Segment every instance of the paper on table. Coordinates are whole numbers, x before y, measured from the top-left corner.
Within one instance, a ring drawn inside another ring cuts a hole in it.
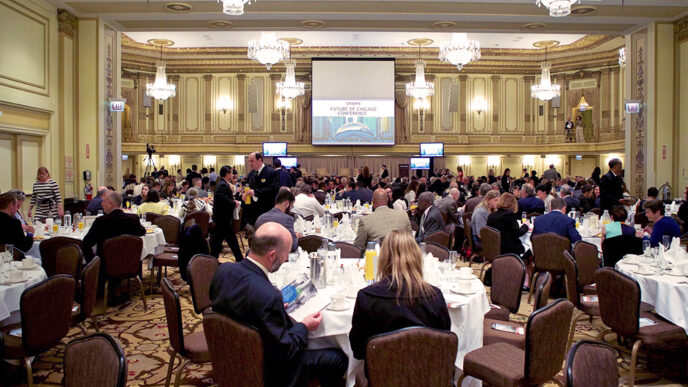
[[[307,315],[319,312],[327,307],[330,303],[330,299],[320,294],[306,275],[299,275],[296,279],[282,289],[283,301],[288,304],[286,308],[287,313],[296,321],[302,321]]]

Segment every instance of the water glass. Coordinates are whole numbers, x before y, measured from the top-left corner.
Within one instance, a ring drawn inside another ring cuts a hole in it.
[[[651,244],[650,240],[643,240],[643,250],[645,254],[649,254],[649,249]]]
[[[14,248],[12,244],[3,244],[5,245],[0,245],[0,257],[3,261],[8,260],[6,261],[10,261],[13,259],[14,253]]]
[[[451,264],[452,269],[454,269],[455,268],[458,261],[458,252],[453,250],[452,249],[449,253],[449,260]]]
[[[667,250],[668,250],[670,246],[672,237],[669,235],[663,235],[662,239],[662,243],[666,251]]]

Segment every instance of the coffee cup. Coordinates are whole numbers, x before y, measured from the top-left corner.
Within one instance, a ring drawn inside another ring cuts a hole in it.
[[[473,272],[472,268],[468,267],[461,267],[459,270],[460,276],[465,277],[467,277],[473,274]]]
[[[22,261],[22,267],[26,269],[31,268],[36,264],[32,258],[24,258]]]
[[[346,302],[346,296],[343,294],[335,294],[331,296],[331,304],[333,308],[340,308],[344,306]]]
[[[471,290],[472,286],[472,285],[471,281],[467,280],[460,280],[457,286],[459,291],[463,292],[467,292]]]
[[[19,281],[23,280],[23,273],[18,271],[10,271],[9,273],[9,277],[10,281]]]

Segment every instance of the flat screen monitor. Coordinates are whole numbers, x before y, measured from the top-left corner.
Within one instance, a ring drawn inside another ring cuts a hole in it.
[[[358,58],[354,59],[321,58],[312,60],[312,145],[395,145],[395,59]]]
[[[283,167],[287,168],[285,169],[289,169],[292,167],[296,167],[297,165],[297,158],[295,157],[280,157],[277,159],[279,159]]]
[[[420,143],[420,157],[444,157],[444,143]]]
[[[410,159],[411,169],[430,169],[430,158],[426,157],[419,157],[417,158],[412,158]]]
[[[625,112],[631,114],[636,114],[640,112],[640,104],[639,102],[635,102],[631,101],[633,102],[626,102],[625,105]]]
[[[263,142],[263,156],[271,157],[287,156],[287,142]]]

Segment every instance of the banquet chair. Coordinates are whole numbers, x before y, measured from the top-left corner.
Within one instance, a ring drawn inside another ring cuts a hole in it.
[[[454,238],[456,226],[456,224],[452,223],[448,224],[446,224],[444,231],[449,235],[449,239],[446,246],[450,250],[453,248],[454,244]]]
[[[608,328],[600,332],[597,339],[603,342],[606,335],[611,332],[616,333],[618,339],[629,339],[634,341],[631,354],[630,371],[628,379],[629,385],[633,386],[635,382],[635,371],[638,352],[643,345],[650,347],[670,343],[676,343],[686,345],[688,338],[683,328],[667,321],[653,313],[641,311],[641,293],[640,286],[636,280],[612,268],[600,268],[594,276],[597,284],[601,319]],[[646,318],[652,321],[654,325],[640,327],[639,318]]]
[[[147,212],[146,211],[145,216],[146,221],[151,222],[151,224],[154,224],[156,220],[163,216],[163,215],[151,212]]]
[[[194,310],[196,314],[201,314],[205,311],[211,308],[212,303],[210,299],[209,292],[210,286],[214,275],[219,267],[219,263],[218,259],[212,256],[203,254],[196,254],[190,260],[187,268],[190,291]]]
[[[305,217],[301,217],[306,221],[313,221],[314,219],[314,215],[309,215]]]
[[[209,228],[210,216],[207,212],[203,211],[193,211],[185,216],[184,221],[185,225],[188,220],[194,219],[195,223],[198,224],[201,229],[203,237],[207,239]]]
[[[107,387],[125,387],[127,380],[127,364],[124,352],[118,342],[111,336],[105,333],[96,333],[71,340],[65,347],[63,366],[65,387],[88,387],[92,386]]]
[[[22,293],[20,299],[21,337],[4,333],[4,349],[3,358],[8,359],[22,359],[27,373],[28,387],[33,386],[33,376],[30,358],[38,355],[57,345],[68,333],[71,322],[71,313],[75,290],[75,282],[73,278],[67,275],[55,275],[47,279],[25,289]],[[50,305],[49,309],[46,305]]]
[[[449,235],[444,231],[440,230],[424,236],[422,241],[426,243],[436,243],[443,246],[448,246],[449,244]]]
[[[241,245],[241,249],[243,250],[245,249],[244,242],[243,243],[244,238],[240,235],[242,231],[241,224],[242,208],[239,208],[238,217],[238,219],[235,219],[233,225],[233,230],[238,240]]]
[[[56,254],[58,249],[63,246],[71,244],[75,244],[83,251],[84,247],[83,242],[79,239],[62,236],[57,236],[41,241],[39,245],[39,249],[41,257],[42,266],[45,271],[47,276],[50,277],[56,274],[55,268],[56,268],[57,255]]]
[[[371,337],[366,346],[365,366],[367,371],[367,384],[362,375],[358,375],[356,385],[385,386],[451,386],[455,368],[454,364],[458,347],[458,339],[455,333],[426,327],[409,327],[390,332],[376,335]]]
[[[351,258],[360,259],[363,255],[360,249],[352,244],[347,242],[341,241],[335,241],[335,248],[341,250],[341,258],[345,259],[346,258]]]
[[[492,284],[490,294],[490,305],[491,309],[485,315],[485,319],[508,321],[510,313],[517,313],[520,307],[522,286],[525,276],[526,268],[521,258],[514,254],[505,254],[494,258],[492,266]]]
[[[444,246],[437,243],[429,242],[431,243],[426,243],[426,252],[431,254],[441,262],[446,261],[449,257],[449,250]]]
[[[461,251],[461,249],[465,240],[465,231],[464,227],[457,225],[454,229],[453,241],[453,245],[452,249],[457,251]]]
[[[139,237],[128,235],[117,236],[106,240],[103,245],[103,255],[101,264],[103,268],[101,269],[105,283],[104,290],[103,309],[107,311],[108,285],[110,280],[121,280],[135,278],[139,283],[144,309],[147,309],[147,305],[144,287],[140,276],[141,266],[141,258],[143,246],[143,240]]]
[[[183,322],[181,312],[181,308],[178,294],[172,287],[167,278],[163,278],[161,282],[161,287],[170,342],[170,361],[168,368],[165,385],[166,387],[170,385],[171,376],[175,361],[178,355],[186,359],[178,369],[175,378],[175,387],[179,386],[181,374],[188,364],[192,362],[196,364],[206,363],[210,361],[210,356],[204,332],[200,331],[185,335],[183,331]]]
[[[617,358],[618,354],[616,350],[608,344],[590,340],[580,340],[570,350],[567,356],[565,374],[565,382],[566,387],[585,387],[589,386],[604,387],[615,387],[620,385],[619,378]]]
[[[578,263],[571,255],[568,251],[563,251],[564,258],[565,276],[566,289],[567,299],[574,304],[575,307],[583,313],[580,314],[588,314],[591,323],[593,318],[600,315],[599,306],[599,302],[593,300],[594,296],[586,296],[582,296],[579,284],[579,275]],[[590,301],[585,299],[591,297]],[[581,316],[579,315],[574,320]]]
[[[181,220],[175,216],[169,215],[157,217],[157,219],[152,223],[161,229],[165,238],[166,244],[164,248],[164,252],[176,253],[179,249],[178,243],[181,225]]]
[[[59,247],[56,253],[55,270],[55,274],[64,274],[69,275],[74,279],[80,278],[81,269],[84,258],[81,250],[77,244],[70,244]]]
[[[601,262],[599,258],[599,252],[597,248],[594,244],[580,240],[573,245],[573,256],[575,260],[578,272],[578,280],[579,292],[586,294],[596,294],[596,287],[594,283],[594,274],[597,269],[600,268]]]
[[[322,237],[315,235],[308,235],[298,239],[298,246],[308,253],[315,252],[322,246]]]
[[[156,255],[152,257],[150,272],[150,294],[153,295],[153,286],[156,282],[159,284],[162,275],[163,267],[165,268],[165,277],[167,277],[167,267],[179,267],[179,251],[175,252],[164,252]],[[158,270],[157,281],[153,280],[156,267]]]
[[[99,322],[92,315],[97,300],[98,280],[100,269],[100,263],[101,261],[99,257],[94,257],[84,268],[81,274],[80,281],[77,286],[78,310],[72,310],[72,322],[77,324],[84,334],[88,332],[83,324],[88,318],[92,318],[92,323],[95,331],[99,333]]]
[[[503,320],[490,318],[486,315],[483,322],[483,345],[488,345],[498,343],[506,343],[517,347],[523,349],[525,348],[525,336],[521,334],[492,329],[492,324],[495,323],[512,327],[514,329],[523,328],[525,324],[520,322],[514,322],[510,321],[507,314],[506,320]],[[535,302],[533,308],[533,312],[546,306],[549,296],[552,280],[552,275],[548,272],[544,272],[538,279],[536,283],[536,288],[534,294]],[[519,299],[520,297],[520,286],[519,288]]]
[[[484,269],[487,264],[492,264],[492,262],[496,256],[500,255],[501,251],[501,235],[499,231],[489,226],[485,226],[480,231],[480,235],[482,243],[482,254],[484,261],[481,267],[479,278],[482,278]]]
[[[538,217],[539,216],[544,215],[541,213],[537,212],[533,212],[528,214],[527,213],[527,218],[529,219]]]
[[[470,376],[495,386],[538,385],[554,379],[561,368],[564,359],[573,306],[568,300],[560,299],[553,303],[537,310],[529,316],[525,329],[525,350],[506,343],[498,343],[484,346],[470,352],[464,357],[463,372],[456,385],[460,386],[465,376]]]
[[[221,387],[248,386],[260,386],[264,385],[263,376],[263,364],[264,358],[262,338],[256,329],[237,322],[225,315],[210,311],[203,316],[203,327],[207,338],[214,381]]]
[[[602,242],[603,262],[603,267],[610,267],[614,268],[619,260],[623,259],[624,255],[631,254],[643,255],[643,240],[632,235],[622,235],[611,238],[607,238]]]
[[[539,273],[546,271],[552,272],[553,277],[564,273],[565,269],[562,251],[570,251],[570,240],[567,238],[554,233],[535,234],[532,238],[532,249],[534,264],[533,275],[531,279],[530,289],[528,297],[528,302],[530,304],[535,281]]]
[[[462,247],[462,252],[464,256],[464,260],[468,260],[470,266],[475,259],[481,259],[481,248],[473,243],[472,229],[471,222],[472,212],[468,213],[464,213],[463,217],[464,227],[464,243]],[[470,250],[471,254],[467,257],[466,252]]]

